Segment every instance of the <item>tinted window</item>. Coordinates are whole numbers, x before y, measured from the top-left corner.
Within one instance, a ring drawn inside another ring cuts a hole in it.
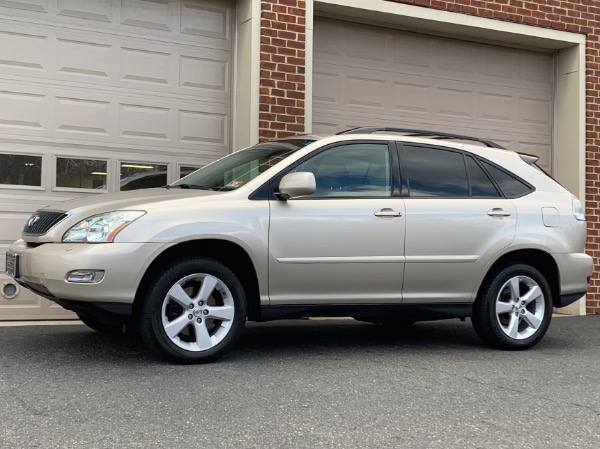
[[[426,147],[416,147],[404,146],[404,154],[408,170],[408,182],[411,196],[468,197],[469,193],[466,170],[463,155],[456,152]]]
[[[505,196],[511,198],[522,196],[532,191],[532,189],[524,183],[512,175],[482,160],[482,164],[494,179],[499,186]]]
[[[366,197],[375,196],[379,197],[391,195],[390,163],[387,143],[366,143],[364,144],[355,144],[341,145],[324,151],[304,162],[295,168],[293,172],[311,172],[315,175],[317,191],[311,197],[332,197],[349,196],[354,197],[359,196]]]
[[[489,178],[482,169],[471,156],[466,157],[471,190],[471,195],[475,197],[499,197],[500,195],[498,191]]]

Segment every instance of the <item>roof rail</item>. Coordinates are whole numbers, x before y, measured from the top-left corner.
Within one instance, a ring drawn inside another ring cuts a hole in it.
[[[495,142],[489,140],[468,136],[450,133],[405,128],[385,127],[357,127],[339,132],[335,135],[350,134],[368,134],[378,132],[394,132],[406,134],[415,137],[430,137],[436,139],[450,139],[472,141],[481,143],[488,147],[502,149],[506,149]]]

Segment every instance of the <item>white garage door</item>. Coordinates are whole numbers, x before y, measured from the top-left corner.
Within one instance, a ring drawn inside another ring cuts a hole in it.
[[[313,133],[330,133],[357,126],[381,125],[451,132],[491,139],[510,149],[540,156],[540,165],[551,171],[551,157],[554,65],[552,55],[541,53],[462,41],[326,19],[317,19],[315,23],[314,50]]]
[[[143,187],[172,181],[193,168],[203,165],[230,152],[231,75],[233,3],[221,0],[117,0],[13,0],[0,2],[0,270],[4,271],[4,254],[9,243],[18,238],[26,218],[37,209],[51,203],[78,196]],[[0,297],[0,319],[56,318],[68,316],[62,309],[22,289],[14,298]],[[0,285],[10,279],[0,273]]]

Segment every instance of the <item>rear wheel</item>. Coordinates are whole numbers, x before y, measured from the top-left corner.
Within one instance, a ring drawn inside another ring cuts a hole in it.
[[[540,271],[531,266],[524,264],[514,264],[503,268],[495,272],[482,287],[474,306],[472,320],[474,328],[479,336],[489,345],[496,348],[511,350],[521,350],[530,348],[540,341],[548,329],[552,314],[552,295],[550,285]]]
[[[221,263],[211,259],[194,257],[180,260],[160,274],[150,288],[142,306],[139,328],[145,343],[173,362],[182,363],[203,363],[212,361],[224,355],[238,339],[244,327],[246,316],[246,301],[243,288],[239,280],[231,270]]]

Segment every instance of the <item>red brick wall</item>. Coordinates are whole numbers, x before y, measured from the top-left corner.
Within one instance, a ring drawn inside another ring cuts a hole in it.
[[[261,5],[260,83],[259,122],[259,139],[264,140],[304,132],[305,98],[305,46],[306,6],[304,0],[264,0]]]
[[[600,255],[600,42],[600,0],[387,0],[395,2],[483,17],[572,32],[587,35],[586,62],[586,114],[587,118],[586,155],[586,212],[588,220],[588,252],[597,262]],[[260,115],[259,134],[261,139],[280,137],[304,131],[305,4],[305,0],[262,0],[261,47]],[[594,274],[592,281],[592,287],[587,297],[587,313],[600,313],[600,275]],[[600,272],[600,266],[596,265],[596,273]]]

